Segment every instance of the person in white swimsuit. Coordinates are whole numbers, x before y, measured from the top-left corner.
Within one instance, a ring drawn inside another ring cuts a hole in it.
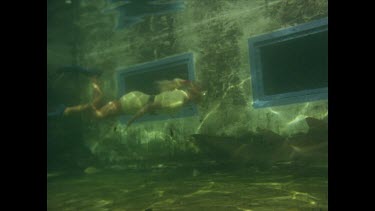
[[[87,110],[91,110],[94,117],[100,119],[121,115],[134,115],[127,123],[127,127],[131,125],[135,120],[147,113],[156,113],[173,112],[183,107],[187,102],[199,103],[205,94],[201,87],[197,82],[176,78],[172,80],[168,80],[158,81],[157,84],[160,93],[156,95],[149,95],[139,91],[133,91],[123,95],[120,99],[108,102],[103,106],[99,107],[103,94],[95,78],[93,80],[94,100],[90,103],[68,107],[66,107],[63,113],[63,116],[67,116],[73,113],[80,112]]]

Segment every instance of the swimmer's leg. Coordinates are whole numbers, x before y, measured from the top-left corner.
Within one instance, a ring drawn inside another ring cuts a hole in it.
[[[60,104],[55,111],[47,113],[47,117],[50,118],[50,117],[54,118],[55,117],[59,117],[63,115],[64,111],[66,108],[67,107],[63,104]]]
[[[75,113],[82,112],[91,108],[91,104],[81,104],[81,105],[66,107],[63,113],[64,116],[71,115],[69,114]]]
[[[98,109],[92,104],[86,104],[68,107],[66,108],[64,112],[64,116],[69,115],[73,113],[76,113],[88,110],[91,110],[95,118],[100,119],[106,118],[112,116],[114,116],[120,113],[121,110],[120,109],[119,103],[116,101],[111,101],[109,102],[100,108]]]
[[[99,105],[100,101],[101,102],[103,95],[103,93],[98,84],[96,80],[96,78],[94,78],[92,79],[93,91],[94,91],[93,96],[93,100],[92,104],[95,108],[96,109]]]
[[[118,101],[111,101],[109,102],[100,108],[98,110],[93,104],[91,107],[93,111],[94,117],[99,118],[97,119],[102,119],[108,117],[117,115],[121,113],[121,109],[120,105]]]
[[[69,114],[81,112],[94,108],[95,111],[102,99],[103,93],[100,88],[97,82],[96,78],[92,78],[93,91],[94,91],[93,95],[94,98],[92,103],[82,104],[74,106],[68,107],[66,107],[63,113],[64,116],[71,115]]]

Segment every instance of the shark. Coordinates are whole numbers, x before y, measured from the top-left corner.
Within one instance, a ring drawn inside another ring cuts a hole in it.
[[[191,136],[191,140],[206,157],[218,161],[235,163],[240,165],[259,164],[269,166],[278,163],[284,163],[303,162],[307,163],[328,162],[328,125],[324,120],[320,120],[308,117],[306,120],[309,126],[309,131],[306,133],[294,135],[290,137],[284,137],[270,130],[264,129],[259,129],[255,132],[248,132],[238,137],[230,136],[221,136],[202,134],[195,134]]]

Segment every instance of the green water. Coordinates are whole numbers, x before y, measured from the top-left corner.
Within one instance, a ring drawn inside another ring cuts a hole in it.
[[[112,7],[121,7],[121,1],[97,0],[47,0],[47,112],[52,112],[61,104],[70,106],[91,102],[93,96],[91,79],[81,74],[71,73],[60,74],[57,69],[65,65],[76,65],[101,69],[103,73],[98,80],[104,94],[103,101],[107,102],[118,97],[115,73],[119,68],[142,64],[184,53],[192,53],[194,61],[195,76],[202,84],[207,94],[197,107],[198,113],[187,117],[153,121],[136,121],[128,130],[117,117],[103,120],[94,119],[86,112],[66,117],[47,118],[47,211],[108,211],[205,210],[261,211],[328,210],[328,104],[326,100],[259,109],[253,108],[248,46],[249,37],[327,16],[327,0],[306,1],[292,0],[235,0],[185,0],[185,8],[168,14],[162,14],[137,6],[133,15],[140,12],[153,13],[143,16],[141,21],[119,23],[121,18],[106,10]],[[128,78],[127,84],[152,94],[158,93],[152,85],[154,80],[174,79],[170,74],[183,78],[189,76],[174,66],[160,74],[152,72]],[[310,71],[313,77],[324,78],[324,84],[316,83],[309,74],[303,81],[293,80],[305,86],[314,87],[326,86],[326,67],[316,65],[321,72]],[[289,76],[281,74],[266,82],[276,86],[275,81],[288,85]],[[269,59],[279,58],[276,66],[289,70],[289,65],[283,63],[284,58],[277,55]],[[322,54],[325,60],[328,54]],[[299,65],[296,71],[304,65]]]

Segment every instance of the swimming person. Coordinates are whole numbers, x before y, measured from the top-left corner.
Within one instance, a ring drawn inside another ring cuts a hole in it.
[[[165,80],[156,82],[160,93],[156,95],[151,95],[138,91],[132,91],[123,95],[120,99],[107,102],[106,104],[100,107],[99,105],[102,101],[103,93],[98,84],[96,77],[91,77],[94,94],[92,102],[84,104],[61,108],[61,112],[63,116],[68,116],[74,113],[90,110],[93,116],[98,119],[102,119],[122,115],[133,115],[133,117],[128,121],[127,126],[128,127],[137,119],[148,113],[170,113],[178,110],[188,103],[190,102],[199,103],[205,94],[197,83],[193,81],[176,78],[172,80]]]

